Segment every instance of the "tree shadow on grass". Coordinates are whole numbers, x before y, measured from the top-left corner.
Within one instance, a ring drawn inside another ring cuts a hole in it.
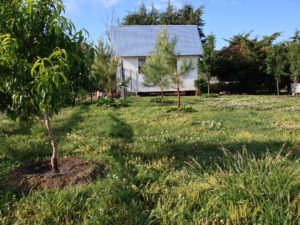
[[[9,135],[0,137],[1,144],[0,149],[0,154],[5,155],[10,160],[14,163],[22,163],[42,158],[50,157],[52,152],[51,151],[50,139],[49,138],[46,129],[42,123],[41,126],[36,126],[33,132],[29,127],[26,127],[24,131],[14,131]],[[60,137],[67,135],[68,132],[76,128],[76,127],[82,120],[81,114],[88,110],[87,106],[81,105],[76,107],[70,116],[61,120],[57,120],[53,123],[52,119],[52,124],[54,124],[53,129],[59,144]],[[13,138],[12,139],[12,135],[18,135]]]
[[[122,165],[126,162],[126,158],[129,152],[130,152],[130,148],[129,146],[133,141],[134,134],[132,126],[118,116],[118,115],[111,114],[109,115],[110,121],[109,134],[107,135],[112,138],[112,142],[109,148],[109,155],[111,155],[118,162]]]
[[[56,119],[54,123],[53,129],[55,134],[56,134],[57,138],[59,138],[59,136],[63,136],[67,135],[67,133],[75,129],[79,123],[83,121],[83,117],[82,114],[89,111],[89,105],[82,104],[78,106],[76,106],[73,110],[72,108],[72,113],[69,117],[60,119]]]
[[[122,139],[122,142],[127,143],[132,143],[134,134],[132,127],[127,123],[116,115],[110,114],[109,116],[111,120],[111,124],[109,134],[110,137],[115,138]]]
[[[224,149],[234,154],[235,153],[243,151],[245,149],[249,154],[254,156],[257,158],[262,158],[266,153],[270,153],[275,154],[281,151],[283,155],[291,151],[292,143],[288,142],[272,141],[266,142],[262,142],[254,141],[249,143],[240,142],[224,143],[223,145],[217,144],[201,143],[197,142],[193,143],[173,143],[165,144],[155,151],[145,152],[139,152],[135,151],[130,153],[130,157],[138,157],[144,162],[149,162],[159,160],[166,157],[173,160],[173,164],[176,169],[180,169],[185,166],[193,159],[200,163],[204,167],[209,167],[218,164],[222,164],[222,161],[225,157],[224,153]],[[298,152],[292,152],[294,157],[299,157],[300,153]]]

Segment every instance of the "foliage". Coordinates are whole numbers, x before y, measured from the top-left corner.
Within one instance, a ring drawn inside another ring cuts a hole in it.
[[[217,98],[221,96],[218,94],[213,93],[211,94],[204,94],[201,96],[208,98]]]
[[[0,3],[0,16],[6,20],[0,20],[0,34],[10,34],[16,43],[15,54],[15,63],[17,68],[14,69],[14,76],[19,78],[14,81],[8,81],[10,87],[15,87],[12,89],[17,90],[16,86],[25,83],[30,82],[29,76],[31,68],[38,57],[44,58],[49,56],[56,47],[64,49],[68,52],[68,61],[69,69],[66,76],[72,85],[73,98],[68,101],[73,102],[77,93],[81,88],[85,88],[88,81],[88,75],[92,57],[90,49],[86,43],[83,30],[76,32],[74,25],[62,15],[64,11],[63,1],[59,0],[33,0],[23,1],[18,0]],[[29,74],[24,77],[23,74]]]
[[[53,129],[59,138],[60,151],[62,155],[91,159],[106,165],[109,174],[104,178],[98,178],[91,184],[67,188],[59,191],[48,190],[22,194],[1,185],[0,192],[0,224],[121,224],[200,224],[206,220],[209,225],[213,219],[221,223],[222,219],[230,224],[284,224],[287,220],[288,224],[298,224],[296,207],[299,203],[299,152],[300,134],[299,99],[291,97],[236,95],[238,96],[222,96],[218,98],[194,97],[183,97],[185,103],[195,109],[195,113],[166,113],[168,106],[156,105],[149,105],[149,98],[133,98],[130,107],[120,109],[99,107],[95,104],[79,104],[74,107],[67,107],[52,118]],[[46,149],[49,145],[47,135],[42,124],[35,124],[30,128],[22,128],[20,124],[5,118],[0,119],[0,184],[15,167],[39,159],[48,159],[50,152]],[[224,154],[223,147],[232,152]],[[285,157],[285,152],[290,152],[289,157]],[[244,147],[248,153],[241,153]],[[175,101],[175,97],[167,97]],[[282,149],[282,154],[276,154]]]
[[[181,60],[179,58],[176,54],[174,50],[174,48],[171,52],[170,50],[170,68],[172,72],[173,70],[172,77],[173,82],[176,86],[177,94],[177,106],[178,110],[181,106],[180,93],[180,88],[182,84],[181,78],[187,76],[190,72],[194,70],[194,64],[192,60],[190,59],[185,58]],[[179,71],[178,68],[178,63],[179,65]]]
[[[150,100],[151,103],[166,103],[164,104],[169,103],[173,103],[173,100],[166,98],[167,97],[162,98],[161,96],[156,96],[158,97],[152,97]]]
[[[95,50],[95,55],[94,62],[92,66],[92,74],[97,87],[101,90],[105,90],[111,98],[117,90],[118,85],[117,74],[117,70],[120,64],[120,60],[118,57],[114,56],[112,50],[107,43],[105,43],[101,40],[100,40]]]
[[[145,86],[154,87],[159,87],[161,91],[161,96],[163,99],[163,93],[166,88],[170,87],[171,84],[168,64],[168,60],[164,53],[164,46],[166,46],[167,36],[167,30],[163,29],[159,34],[156,41],[155,49],[146,59],[145,63],[142,67],[142,72],[144,76],[144,84]]]
[[[171,112],[175,111],[182,112],[193,112],[195,111],[192,106],[181,106],[178,110],[178,107],[176,106],[171,106],[169,107],[168,107],[166,112]]]
[[[16,64],[15,62],[16,58],[14,54],[15,43],[16,42],[12,39],[10,34],[2,34],[4,35],[0,35],[0,74],[1,72],[0,81],[0,100],[1,98],[0,105],[0,111],[4,111],[6,107],[6,105],[8,105],[11,100],[7,94],[4,88],[5,81],[9,75],[16,69],[14,68]]]
[[[276,80],[277,88],[277,95],[281,94],[280,93],[279,86],[280,81],[281,83],[281,77],[285,75],[287,75],[285,71],[286,71],[287,60],[286,57],[287,55],[286,48],[285,44],[281,43],[282,44],[279,44],[272,46],[270,50],[268,51],[266,59],[267,69],[267,73],[271,74],[274,78]]]
[[[34,99],[33,100],[35,109],[42,114],[47,113],[50,117],[53,113],[57,114],[61,107],[64,106],[66,100],[69,96],[71,91],[65,74],[67,66],[66,62],[67,56],[65,51],[58,48],[56,48],[50,56],[45,58],[38,58],[31,70],[31,74],[34,79],[31,89],[33,94]],[[20,101],[20,103],[16,103],[16,105],[22,105],[22,96],[15,95],[13,98],[14,102]]]
[[[217,53],[215,49],[215,44],[216,40],[215,36],[212,34],[207,36],[203,45],[203,49],[204,53],[201,57],[198,67],[198,71],[201,79],[205,80],[207,84],[207,93],[210,94],[210,81],[216,69]]]
[[[250,37],[251,33],[246,33],[244,34],[239,34],[228,40],[228,45],[221,50],[219,52],[218,56],[216,73],[221,81],[238,82],[240,87],[239,93],[274,93],[274,79],[270,76],[267,73],[265,61],[266,61],[267,54],[272,45],[273,42],[281,33],[275,33],[269,36],[265,36],[260,39]]]
[[[99,106],[110,107],[114,107],[116,108],[125,107],[129,106],[128,101],[127,101],[123,99],[118,99],[103,97],[105,98],[101,98],[98,100],[98,104]]]
[[[208,89],[208,84],[206,80],[201,77],[199,77],[201,78],[195,81],[195,86],[198,90],[201,95],[205,95],[218,94],[223,91],[225,91],[226,87],[223,87],[226,85],[222,85],[219,83],[210,83],[209,87],[210,91],[210,94],[206,94]]]
[[[203,5],[195,9],[192,4],[187,3],[183,5],[180,9],[175,9],[174,4],[173,6],[170,0],[169,0],[167,7],[164,11],[159,11],[153,4],[150,10],[147,9],[146,5],[142,2],[139,7],[138,11],[129,12],[123,19],[122,24],[125,25],[197,25],[198,27],[199,33],[201,37],[205,37],[204,36],[203,30],[204,22],[202,18],[203,12]]]
[[[289,49],[288,58],[290,66],[290,71],[292,80],[296,83],[298,83],[300,79],[300,43],[299,32],[296,32],[295,37],[293,42],[289,43]]]
[[[175,37],[171,37],[170,41],[166,29],[163,29],[157,39],[156,45],[159,46],[158,51],[158,55],[164,59],[165,69],[164,73],[166,73],[169,75],[172,82],[175,86],[177,94],[177,106],[179,110],[181,104],[180,99],[180,87],[182,83],[181,78],[188,75],[193,69],[194,71],[194,65],[191,59],[187,58],[180,58],[180,54],[176,52],[175,48],[177,43],[177,39],[175,35]]]

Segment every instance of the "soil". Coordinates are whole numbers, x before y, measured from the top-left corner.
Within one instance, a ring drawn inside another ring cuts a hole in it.
[[[17,189],[23,192],[28,192],[31,190],[54,189],[62,189],[68,186],[73,186],[88,183],[92,181],[97,177],[104,177],[106,173],[106,168],[102,165],[96,162],[92,161],[88,161],[83,159],[77,158],[61,158],[63,159],[58,159],[59,173],[53,173],[51,169],[50,161],[37,161],[21,166],[17,168],[10,174],[8,180],[2,185],[6,188],[10,188]]]

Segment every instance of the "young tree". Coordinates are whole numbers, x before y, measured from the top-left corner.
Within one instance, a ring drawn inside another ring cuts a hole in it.
[[[61,107],[74,99],[75,95],[74,90],[79,90],[83,85],[89,66],[85,60],[85,55],[82,47],[85,39],[82,31],[76,33],[73,24],[63,16],[64,6],[61,0],[17,0],[13,1],[4,1],[0,2],[0,16],[6,20],[0,20],[0,35],[7,34],[9,35],[12,45],[10,57],[4,57],[9,59],[5,67],[1,67],[0,98],[0,110],[13,119],[27,120],[34,119],[42,120],[45,124],[47,128],[51,142],[53,154],[51,160],[53,171],[58,173],[57,158],[57,146],[56,139],[52,131],[50,120],[51,116],[59,111]],[[2,45],[5,41],[1,40],[1,44],[1,48],[6,45]],[[67,58],[65,52],[70,52]]]
[[[200,61],[198,66],[199,68],[199,73],[201,78],[206,81],[207,87],[207,93],[210,94],[210,83],[211,79],[216,67],[217,55],[215,48],[215,36],[211,34],[212,35],[208,35],[204,44],[203,45],[204,54],[203,55],[201,61]]]
[[[168,38],[167,33],[167,29],[163,30],[160,37],[157,41],[157,42],[162,48],[160,53],[162,58],[163,57],[166,61],[166,63],[167,69],[171,77],[172,83],[175,84],[176,91],[177,95],[177,106],[178,110],[180,110],[181,104],[181,97],[180,90],[182,83],[181,78],[187,75],[194,69],[194,65],[192,61],[193,60],[185,59],[180,59],[180,54],[176,52],[175,48],[176,46],[177,41],[176,37],[173,37],[170,41]]]
[[[51,142],[52,150],[51,163],[52,169],[55,173],[59,172],[57,161],[58,147],[56,138],[53,132],[50,119],[52,115],[58,112],[62,106],[64,106],[66,100],[70,94],[70,87],[67,79],[65,75],[64,76],[67,66],[67,61],[66,52],[58,48],[57,47],[49,57],[42,58],[38,58],[32,68],[31,73],[34,80],[31,88],[33,95],[33,100],[36,112],[39,120],[43,121],[47,129]],[[16,98],[15,101],[21,101],[21,99]]]
[[[177,109],[180,110],[181,104],[181,99],[180,88],[182,84],[181,78],[187,76],[190,72],[194,70],[194,65],[193,61],[188,59],[184,59],[181,61],[180,62],[179,57],[175,57],[177,58],[177,63],[179,63],[179,67],[178,69],[176,64],[174,68],[172,65],[173,69],[173,81],[175,85],[176,83],[177,97]]]
[[[285,75],[286,75],[285,70],[287,62],[286,61],[286,48],[285,44],[281,43],[282,44],[279,44],[272,46],[267,55],[266,61],[267,67],[267,72],[272,75],[273,75],[276,81],[276,87],[277,95],[280,95],[280,90],[279,85],[281,81],[282,76]]]
[[[155,49],[146,59],[146,61],[142,68],[142,71],[144,75],[144,83],[146,86],[153,87],[159,87],[161,91],[162,102],[164,98],[164,89],[170,87],[171,82],[170,77],[168,63],[167,59],[163,53],[164,49],[164,47],[167,43],[167,30],[165,29],[164,28],[158,36],[156,42]]]
[[[300,42],[299,38],[298,38],[293,41],[294,42],[289,43],[288,58],[289,63],[290,65],[290,69],[291,77],[294,82],[297,85],[299,83],[300,79]],[[296,35],[298,34],[297,32]]]
[[[100,88],[106,91],[111,98],[113,98],[114,94],[117,90],[118,81],[117,78],[117,70],[120,64],[120,59],[116,56],[114,56],[112,50],[109,46],[109,45],[100,40],[97,47],[95,49],[95,55],[94,62],[92,66],[92,73],[96,82]]]

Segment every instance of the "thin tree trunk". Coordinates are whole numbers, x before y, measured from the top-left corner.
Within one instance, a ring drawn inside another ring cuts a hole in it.
[[[93,99],[93,92],[91,92],[90,95],[90,100],[92,103]]]
[[[161,95],[162,103],[164,102],[164,96],[163,89],[164,88],[160,87],[161,91]]]
[[[276,79],[276,85],[277,95],[280,95],[279,85],[279,81],[280,80]]]
[[[57,141],[55,135],[53,133],[49,117],[47,113],[44,114],[45,120],[45,124],[47,128],[48,134],[51,141],[52,150],[51,163],[52,171],[55,173],[59,173],[57,158],[58,150]]]
[[[180,91],[180,82],[178,74],[176,74],[176,78],[177,92],[177,107],[179,111],[181,106]]]

